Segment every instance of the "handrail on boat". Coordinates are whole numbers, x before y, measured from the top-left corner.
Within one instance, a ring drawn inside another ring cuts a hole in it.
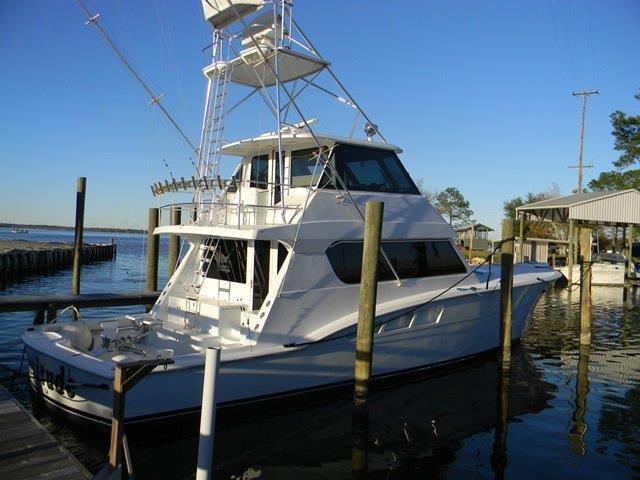
[[[199,206],[196,202],[188,202],[168,204],[159,207],[159,225],[171,225],[171,212],[177,209],[180,213],[180,225],[218,226],[231,227],[281,225],[294,223],[297,214],[302,210],[301,206],[264,205],[224,202],[215,201],[206,204],[198,214]]]

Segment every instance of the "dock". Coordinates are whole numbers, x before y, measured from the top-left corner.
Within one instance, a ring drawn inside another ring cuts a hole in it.
[[[27,275],[46,273],[52,273],[60,269],[73,266],[74,248],[74,243],[48,242],[38,242],[23,240],[0,240],[0,282]],[[107,243],[105,244],[83,244],[82,249],[83,263],[96,261],[111,260],[115,258],[117,251],[116,243]]]
[[[55,480],[61,479],[76,480],[91,479],[91,475],[73,455],[61,446],[57,441],[4,387],[0,386],[0,430],[2,434],[0,438],[0,477],[4,480],[44,479]]]

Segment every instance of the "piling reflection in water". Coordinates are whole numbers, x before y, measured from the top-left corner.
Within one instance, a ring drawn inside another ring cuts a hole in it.
[[[507,466],[507,447],[508,425],[509,406],[510,384],[510,369],[505,368],[501,368],[498,373],[498,383],[496,399],[496,406],[497,414],[496,427],[494,433],[494,437],[493,448],[490,460],[492,468],[496,479],[504,479]]]
[[[587,397],[589,390],[588,368],[589,362],[589,345],[580,345],[579,349],[575,393],[574,408],[571,420],[570,437],[571,449],[576,455],[583,456],[587,453],[584,437],[588,428],[585,420],[585,416],[587,409]]]

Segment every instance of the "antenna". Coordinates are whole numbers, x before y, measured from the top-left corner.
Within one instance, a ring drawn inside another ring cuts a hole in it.
[[[577,168],[578,172],[577,193],[583,193],[583,168],[592,168],[594,165],[583,165],[583,158],[584,134],[586,106],[587,97],[591,95],[596,95],[600,93],[596,90],[590,90],[592,91],[572,92],[572,96],[582,96],[582,105],[581,120],[580,139],[579,150],[578,165],[570,166],[568,168]]]

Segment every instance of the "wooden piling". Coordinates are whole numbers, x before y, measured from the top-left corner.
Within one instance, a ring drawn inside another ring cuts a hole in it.
[[[569,296],[572,292],[573,280],[574,256],[575,242],[575,229],[574,220],[570,218],[569,223],[568,238],[567,261],[568,273],[567,277],[569,289],[568,288]]]
[[[169,235],[168,246],[168,278],[170,279],[173,275],[177,267],[179,260],[180,236],[176,235]],[[172,206],[170,214],[170,221],[171,225],[181,225],[181,211],[179,207]]]
[[[355,367],[354,404],[357,409],[366,406],[371,372],[374,327],[377,293],[378,264],[383,214],[383,202],[368,202],[366,205],[362,265],[360,289],[360,297],[356,344]]]
[[[591,279],[592,275],[591,268],[591,228],[581,228],[580,237],[580,345],[589,345],[591,338],[591,321],[590,317],[591,297]]]
[[[109,458],[108,462],[110,470],[114,470],[119,467],[121,463],[122,440],[125,406],[125,393],[124,388],[125,374],[121,365],[116,365],[113,383],[113,398],[112,417],[110,441]]]
[[[501,246],[501,295],[500,312],[501,316],[500,329],[500,343],[502,367],[510,367],[511,354],[512,316],[512,299],[513,277],[513,241],[506,241]],[[511,238],[513,230],[513,220],[508,218],[503,220],[502,225],[502,239]]]
[[[631,283],[631,277],[633,269],[633,264],[632,253],[634,234],[634,229],[632,224],[629,224],[627,228],[628,229],[627,236],[628,244],[626,249],[625,260],[625,268],[623,284],[623,301],[626,306],[630,291]]]
[[[149,208],[147,246],[147,260],[146,283],[146,287],[148,291],[153,291],[157,290],[158,280],[159,242],[158,236],[154,235],[154,230],[158,227],[159,217],[159,212],[158,208]]]
[[[520,263],[524,263],[524,228],[525,214],[521,212],[519,218],[519,255],[518,259]]]
[[[86,177],[78,177],[77,182],[76,208],[75,227],[74,256],[72,278],[72,294],[80,294],[80,285],[81,269],[83,253],[83,232],[84,216],[86,189]],[[74,313],[74,320],[75,318],[75,311]]]

